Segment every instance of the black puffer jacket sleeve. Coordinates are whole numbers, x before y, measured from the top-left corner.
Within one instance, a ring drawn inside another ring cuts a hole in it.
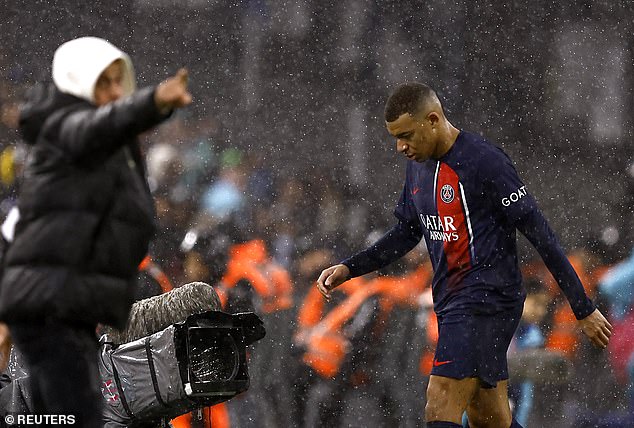
[[[79,161],[89,157],[92,161],[105,158],[116,151],[131,135],[137,135],[153,127],[170,115],[161,114],[154,102],[155,87],[149,87],[141,90],[132,95],[98,108],[82,109],[68,115],[62,122],[59,137],[54,140],[67,155],[73,160]]]

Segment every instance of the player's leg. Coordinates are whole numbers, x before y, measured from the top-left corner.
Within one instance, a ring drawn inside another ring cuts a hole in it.
[[[442,426],[460,426],[463,412],[469,407],[473,408],[472,401],[477,398],[484,405],[488,405],[484,415],[489,415],[494,422],[483,426],[507,427],[511,425],[511,420],[506,388],[508,376],[506,353],[521,314],[521,306],[508,311],[491,315],[483,314],[455,314],[439,317],[439,336],[428,389],[425,416],[427,422],[440,421],[455,425],[438,425]],[[476,423],[481,423],[486,418],[478,419],[476,414]],[[484,386],[490,387],[489,391],[481,392],[485,390]]]
[[[490,428],[511,427],[512,416],[508,400],[508,394],[507,389],[508,385],[508,381],[499,381],[495,388],[487,388],[479,387],[475,393],[467,408],[467,412],[470,428]]]
[[[478,328],[477,336],[479,341],[482,345],[477,355],[478,361],[478,376],[480,380],[479,386],[468,406],[467,411],[470,428],[506,428],[511,427],[516,428],[521,426],[513,421],[508,399],[508,366],[506,356],[511,340],[521,316],[521,306],[490,316],[476,316]]]
[[[462,425],[462,416],[479,385],[477,377],[477,358],[472,357],[478,354],[477,327],[472,316],[463,314],[451,316],[438,317],[439,335],[434,358],[433,365],[427,389],[425,413],[425,419],[429,428],[444,427],[458,427]]]
[[[479,388],[479,380],[475,378],[456,379],[442,376],[431,375],[429,381],[427,392],[427,403],[425,409],[425,419],[430,427],[439,426],[461,426],[462,418],[463,413]],[[457,425],[433,425],[432,422],[449,422]]]

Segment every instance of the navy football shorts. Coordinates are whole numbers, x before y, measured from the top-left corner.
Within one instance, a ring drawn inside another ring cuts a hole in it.
[[[499,381],[508,379],[507,351],[522,314],[522,306],[510,310],[492,315],[456,314],[450,314],[438,318],[439,336],[432,368],[431,374],[435,375],[458,379],[473,377],[479,378],[483,388],[494,388]]]

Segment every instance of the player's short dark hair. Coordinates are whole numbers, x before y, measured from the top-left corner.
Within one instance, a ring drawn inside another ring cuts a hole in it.
[[[406,83],[397,87],[388,99],[385,108],[385,121],[390,122],[395,120],[404,113],[408,113],[413,115],[419,112],[421,105],[430,99],[435,96],[435,92],[427,85],[419,83]]]

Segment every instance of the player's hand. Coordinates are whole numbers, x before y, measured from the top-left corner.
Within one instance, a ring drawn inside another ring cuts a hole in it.
[[[187,88],[188,80],[188,72],[185,68],[181,68],[176,74],[160,83],[156,89],[154,97],[156,105],[161,112],[165,112],[175,108],[182,107],[191,103],[192,101],[192,97]]]
[[[330,291],[344,282],[349,278],[350,272],[349,268],[341,263],[330,267],[322,271],[317,281],[317,288],[325,298],[329,301],[331,297]]]
[[[585,318],[578,321],[579,326],[585,335],[592,341],[594,345],[600,348],[606,348],[608,344],[614,328],[612,326],[598,309],[597,309]]]

